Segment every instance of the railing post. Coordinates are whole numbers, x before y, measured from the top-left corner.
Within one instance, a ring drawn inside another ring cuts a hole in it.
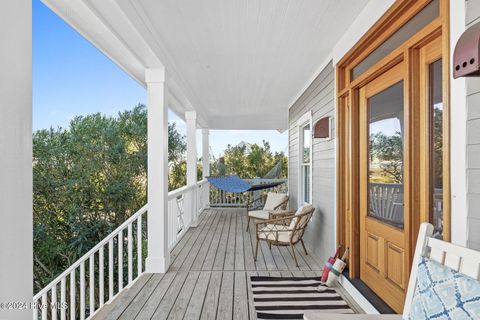
[[[197,185],[197,161],[196,138],[196,111],[187,111],[185,114],[187,134],[187,186]],[[186,226],[190,225],[195,227],[198,225],[197,216],[197,187],[191,189],[191,190],[188,194],[185,210],[186,216],[185,222]]]
[[[170,261],[168,246],[168,211],[167,213],[168,186],[168,109],[165,103],[164,85],[165,79],[165,70],[163,67],[155,69],[146,69],[145,78],[147,85],[148,133],[148,216],[148,255],[146,261],[146,272],[151,273],[163,273],[167,271]]]
[[[206,179],[209,175],[210,177],[210,167],[209,148],[210,150],[209,141],[209,129],[205,128],[203,129],[202,130],[202,159],[203,175],[203,179]],[[210,203],[210,200],[209,183],[205,183],[203,187],[204,188],[202,196],[204,197],[204,208],[209,207]]]
[[[253,192],[253,199],[251,200],[254,200],[260,197],[260,192],[261,191],[257,190]],[[260,183],[261,179],[258,177],[254,177],[256,178],[252,179],[253,181],[253,185],[256,185]]]

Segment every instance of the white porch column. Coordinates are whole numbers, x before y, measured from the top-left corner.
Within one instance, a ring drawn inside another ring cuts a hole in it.
[[[165,90],[164,86],[165,76],[165,68],[158,68],[156,69],[146,69],[145,78],[147,85],[148,131],[148,186],[147,190],[148,206],[148,255],[146,261],[146,272],[151,273],[163,273],[167,271],[170,261],[170,255],[168,247],[168,134],[168,109],[165,103]]]
[[[33,293],[33,233],[32,228],[33,222],[32,197],[33,193],[32,184],[32,1],[28,0],[4,1],[0,12],[0,25],[2,44],[0,52],[0,100],[0,225],[2,226],[0,234],[0,302],[18,302],[29,306],[32,301]],[[32,319],[32,309],[0,307],[0,319],[18,320],[23,319]]]
[[[210,174],[210,163],[209,152],[210,148],[209,143],[209,129],[204,128],[202,131],[202,160],[203,174],[202,176],[205,180]],[[210,202],[209,191],[210,186],[209,183],[203,184],[202,190],[203,204],[205,208],[210,206]]]
[[[196,111],[187,111],[185,115],[187,134],[187,185],[189,186],[197,184],[197,163],[196,134]],[[196,196],[197,188],[194,188],[189,201],[188,209],[190,209],[188,213],[189,214],[187,218],[193,227],[198,225],[197,217],[197,205]]]
[[[209,129],[202,129],[202,159],[203,175],[203,179],[210,175],[210,169],[209,148]]]

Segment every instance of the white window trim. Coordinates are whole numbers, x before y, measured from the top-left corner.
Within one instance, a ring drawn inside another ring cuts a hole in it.
[[[310,182],[309,195],[310,203],[306,203],[304,200],[303,189],[303,171],[302,169],[304,165],[302,160],[303,156],[303,137],[302,130],[306,125],[310,125],[311,134],[313,132],[312,123],[312,112],[308,111],[297,120],[297,130],[299,139],[298,162],[298,191],[299,203],[302,205],[309,204],[313,203],[313,166],[313,135],[311,135],[310,140],[310,159],[309,163],[310,171]]]

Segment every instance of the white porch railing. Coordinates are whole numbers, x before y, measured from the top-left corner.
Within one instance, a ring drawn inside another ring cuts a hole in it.
[[[263,194],[269,192],[284,193],[288,193],[288,179],[262,179],[258,178],[256,179],[244,179],[248,182],[254,184],[265,184],[277,182],[283,182],[283,183],[274,187],[266,189],[254,191],[250,191],[241,193],[227,192],[218,189],[214,187],[210,187],[210,207],[242,207],[246,205],[251,201],[259,197]]]
[[[173,248],[186,231],[192,224],[194,220],[208,205],[208,194],[204,191],[209,189],[207,180],[203,180],[194,185],[181,187],[169,193],[168,198],[168,221],[169,225],[168,230],[168,242],[170,250]],[[193,209],[196,207],[198,213],[194,214],[193,210],[187,210],[189,207]]]
[[[110,234],[67,269],[48,285],[34,296],[33,301],[34,310],[33,319],[37,320],[40,312],[42,320],[49,319],[84,319],[89,318],[106,303],[112,301],[115,297],[125,286],[129,286],[137,277],[143,273],[144,257],[143,245],[146,238],[146,219],[142,219],[147,211],[147,206],[144,206]]]
[[[125,288],[131,286],[134,282],[144,271],[144,261],[146,257],[147,229],[147,204],[105,238],[40,291],[33,298],[33,320],[60,319],[89,319],[105,304],[109,303]],[[192,186],[187,186],[170,192],[168,196],[168,238],[170,251],[172,249],[191,224],[193,219],[208,206],[208,182],[204,180]],[[198,209],[196,214],[189,210],[187,204]],[[190,202],[189,198],[196,202]]]

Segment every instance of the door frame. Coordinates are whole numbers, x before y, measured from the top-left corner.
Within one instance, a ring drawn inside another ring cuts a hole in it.
[[[443,132],[444,161],[443,165],[444,187],[443,193],[444,205],[444,240],[450,241],[450,131],[450,79],[449,11],[449,0],[439,0],[439,16],[402,44],[355,79],[351,79],[351,70],[381,44],[426,6],[431,0],[397,0],[348,53],[338,63],[336,69],[336,107],[337,169],[337,199],[336,203],[337,221],[337,244],[349,249],[349,278],[360,278],[359,213],[360,204],[359,153],[358,139],[359,135],[359,88],[400,62],[404,60],[407,76],[404,84],[407,89],[418,85],[419,77],[411,72],[412,65],[418,63],[415,49],[441,36],[443,82],[442,86],[444,107]],[[420,168],[413,168],[417,174],[413,174],[410,180],[404,182],[410,184],[410,194],[405,194],[411,204],[410,210],[420,210],[421,201],[415,194],[420,188],[420,182],[417,175]],[[410,245],[406,250],[407,257],[411,260],[415,246],[419,224],[424,217],[405,222],[405,227],[410,229]],[[419,103],[420,95],[415,89],[405,99],[405,113],[409,112],[413,105]],[[407,141],[410,145],[408,157],[412,159],[419,156],[415,141]],[[410,126],[418,126],[417,120],[411,120]]]

